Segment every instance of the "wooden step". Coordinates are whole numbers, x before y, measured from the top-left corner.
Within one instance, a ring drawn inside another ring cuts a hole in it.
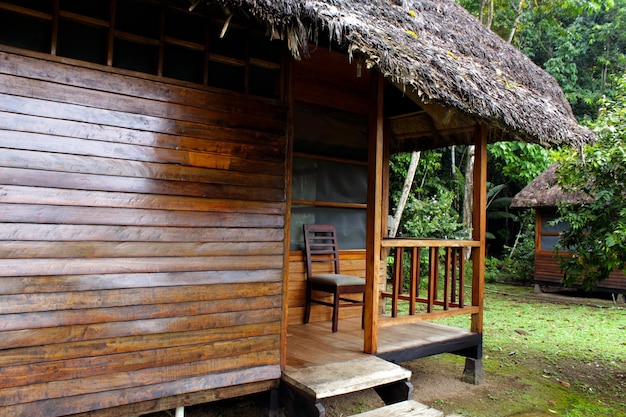
[[[411,376],[411,371],[372,355],[364,355],[357,359],[327,364],[283,372],[282,380],[315,399],[322,399],[376,387],[402,381],[408,381]]]
[[[409,400],[389,405],[352,416],[353,417],[431,417],[444,417],[444,413],[438,410],[428,407],[428,406],[413,400]]]

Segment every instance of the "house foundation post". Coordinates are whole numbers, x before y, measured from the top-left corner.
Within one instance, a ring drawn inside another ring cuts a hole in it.
[[[483,384],[485,381],[483,365],[482,358],[473,358],[467,357],[465,362],[465,366],[462,378],[462,381],[466,383],[477,385]]]

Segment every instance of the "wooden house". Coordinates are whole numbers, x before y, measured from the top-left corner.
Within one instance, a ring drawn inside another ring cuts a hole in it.
[[[497,140],[520,140],[546,144],[582,144],[594,136],[577,124],[557,83],[527,58],[485,28],[451,0],[286,1],[232,0],[1,0],[0,13],[0,416],[133,415],[271,390],[321,356],[328,360],[366,362],[374,357],[400,361],[445,351],[466,355],[468,379],[479,379],[481,368],[485,210],[486,144]],[[476,145],[474,230],[470,240],[387,239],[387,158],[391,153],[456,145]],[[303,327],[304,278],[300,236],[301,223],[336,223],[340,234],[343,271],[367,278],[364,330],[360,328],[360,309],[345,309],[339,333],[330,333],[328,308],[314,308],[311,323]],[[393,282],[428,280],[428,294],[402,293],[398,286],[380,287],[386,255],[411,262],[411,277],[395,276]],[[472,294],[466,300],[461,249],[473,250]],[[468,330],[431,324],[431,320],[454,315],[468,316]],[[397,312],[397,303],[411,303],[407,316]],[[419,266],[420,253],[430,254],[427,268]],[[392,312],[381,311],[382,300],[387,300]]]
[[[553,221],[558,217],[557,208],[559,202],[566,202],[578,204],[584,201],[584,196],[566,193],[562,191],[557,182],[556,171],[559,164],[555,163],[543,172],[516,195],[511,202],[511,208],[535,208],[535,241],[534,280],[536,291],[541,291],[542,286],[561,287],[564,274],[559,265],[554,249],[558,242],[560,233],[569,226],[565,223],[554,224]],[[596,287],[596,291],[615,293],[623,299],[626,290],[626,277],[619,271],[613,271],[606,280],[599,283]],[[577,289],[580,285],[574,284]]]

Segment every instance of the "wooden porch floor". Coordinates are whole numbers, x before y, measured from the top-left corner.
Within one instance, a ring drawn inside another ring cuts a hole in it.
[[[326,416],[322,400],[330,397],[373,388],[387,406],[366,412],[362,416],[379,417],[404,416],[443,417],[443,413],[412,400],[413,386],[410,381],[411,371],[391,362],[400,362],[444,352],[452,352],[471,356],[480,354],[482,340],[480,335],[461,329],[425,322],[384,327],[379,330],[377,355],[363,354],[363,332],[360,318],[339,320],[339,332],[332,333],[330,321],[289,326],[287,340],[287,361],[281,384],[281,401],[298,415]]]
[[[394,362],[402,362],[441,353],[459,353],[473,356],[480,353],[482,340],[481,335],[462,329],[426,322],[420,322],[380,328],[378,336],[378,357]],[[340,319],[338,332],[332,334],[330,322],[309,323],[305,325],[293,325],[288,327],[286,369],[291,370],[362,358],[370,355],[363,353],[363,332],[360,318]]]

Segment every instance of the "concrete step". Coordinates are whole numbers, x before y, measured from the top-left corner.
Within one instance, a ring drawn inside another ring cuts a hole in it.
[[[352,416],[353,417],[431,417],[444,417],[444,413],[438,410],[428,407],[428,406],[413,400],[405,401],[389,405]]]

